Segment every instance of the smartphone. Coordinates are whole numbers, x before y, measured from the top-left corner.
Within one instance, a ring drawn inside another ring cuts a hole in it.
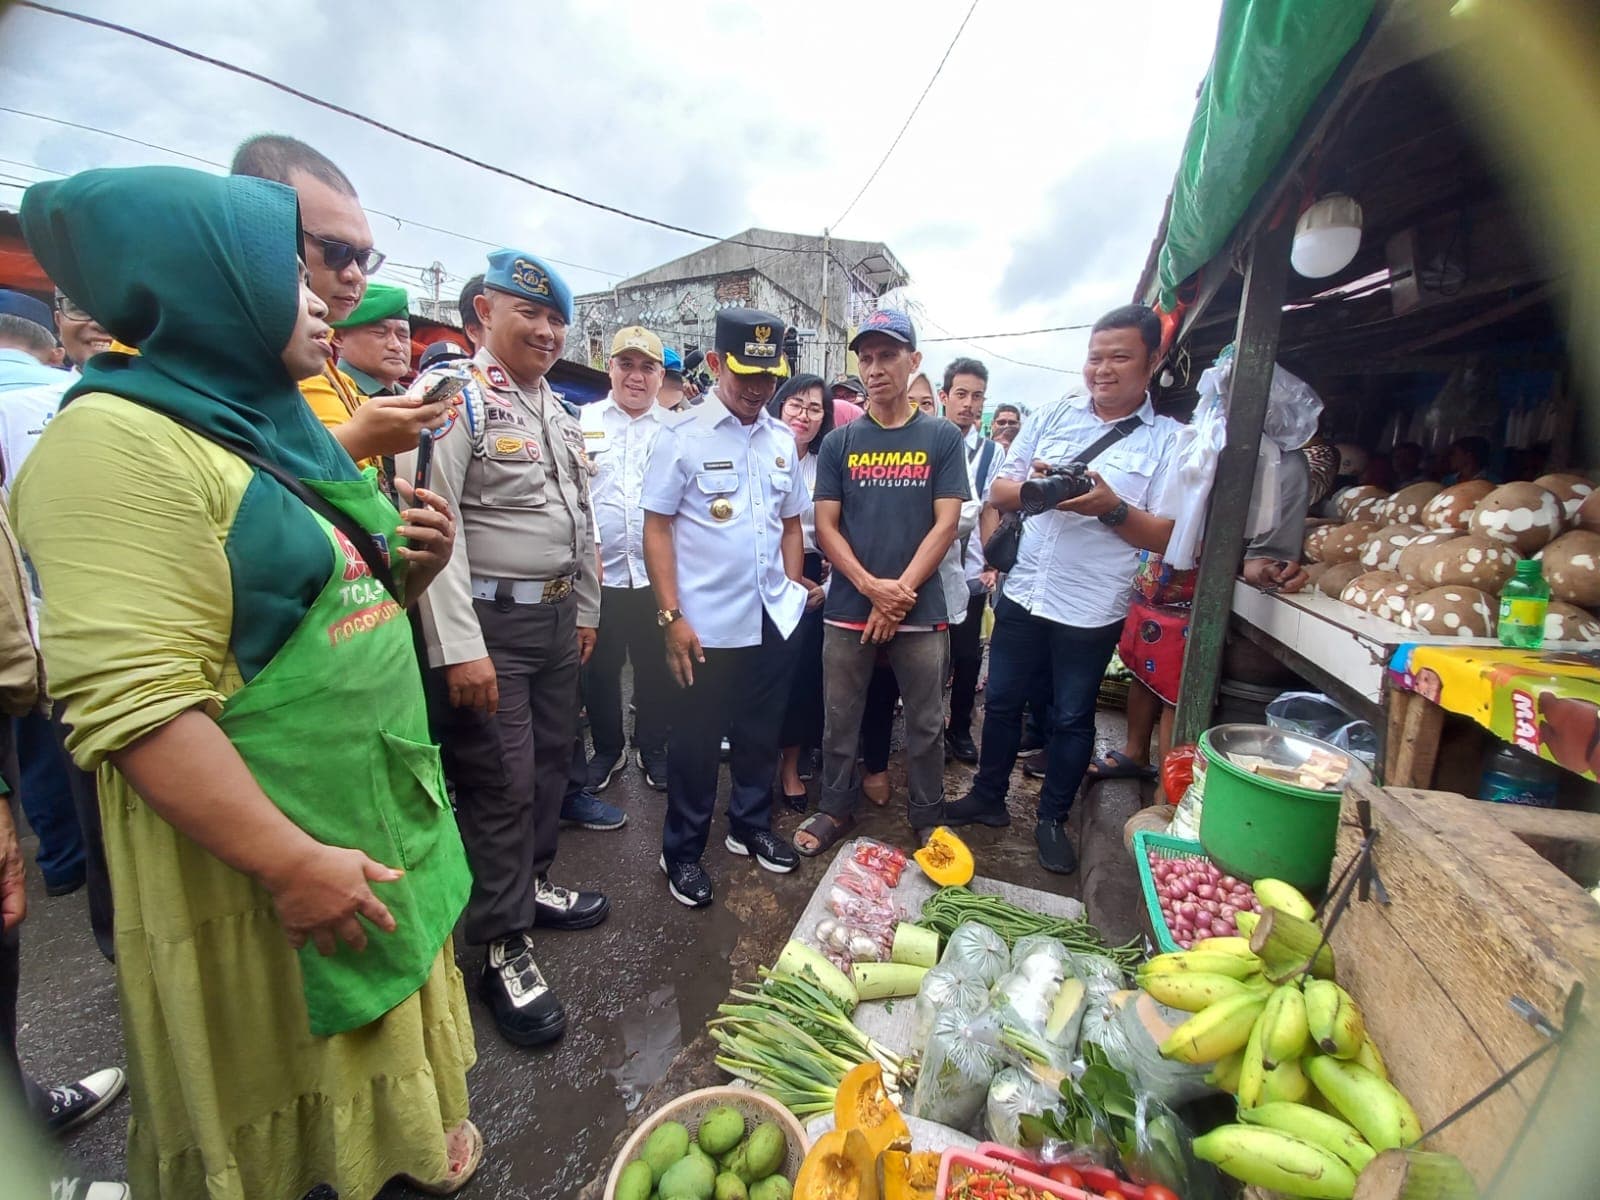
[[[464,389],[467,381],[463,375],[448,375],[430,387],[420,401],[423,405],[450,401]]]
[[[419,441],[415,474],[413,482],[415,489],[431,489],[431,463],[433,454],[434,442],[432,431],[424,430],[421,434]]]

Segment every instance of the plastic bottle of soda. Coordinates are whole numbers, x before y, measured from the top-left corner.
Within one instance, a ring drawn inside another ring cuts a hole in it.
[[[1557,806],[1560,772],[1555,766],[1509,743],[1497,742],[1486,755],[1479,793],[1480,800],[1548,808]]]
[[[1542,577],[1541,562],[1533,559],[1526,559],[1517,563],[1514,576],[1506,585],[1501,595],[1498,626],[1500,644],[1510,647],[1533,649],[1541,648],[1544,638],[1544,624],[1550,597],[1549,587]]]

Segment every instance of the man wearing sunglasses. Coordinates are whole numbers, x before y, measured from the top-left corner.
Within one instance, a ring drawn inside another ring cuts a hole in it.
[[[300,254],[309,272],[312,289],[328,307],[328,321],[336,326],[350,317],[365,296],[369,278],[382,264],[385,256],[374,247],[371,229],[351,181],[331,160],[300,140],[278,135],[257,135],[244,142],[234,156],[231,173],[264,178],[290,186],[297,192],[303,236]],[[359,464],[417,448],[422,431],[442,424],[446,405],[422,405],[408,396],[380,396],[367,399],[354,379],[331,363],[322,374],[301,382],[301,390],[311,408]]]

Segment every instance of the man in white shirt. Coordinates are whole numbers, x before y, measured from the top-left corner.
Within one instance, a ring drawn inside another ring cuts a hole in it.
[[[670,694],[661,632],[644,559],[644,514],[641,503],[647,466],[665,418],[656,401],[665,366],[661,338],[640,326],[630,326],[615,334],[608,366],[612,389],[604,400],[582,407],[580,417],[590,474],[590,493],[599,533],[602,578],[601,620],[596,646],[584,674],[584,694],[593,745],[587,780],[589,791],[602,792],[626,760],[621,683],[624,661],[632,661],[636,712],[633,745],[636,763],[655,790],[666,790],[666,743]]]
[[[1088,395],[1070,396],[1030,414],[991,488],[989,501],[1002,512],[1023,510],[1024,482],[1066,483],[1046,478],[1047,468],[1087,463],[1090,490],[1046,507],[1025,520],[1016,564],[1007,577],[996,609],[979,768],[971,793],[947,807],[948,824],[1008,825],[1007,788],[1019,747],[1024,702],[1051,713],[1046,776],[1040,795],[1036,837],[1041,865],[1055,873],[1072,874],[1078,861],[1063,826],[1093,750],[1097,690],[1124,623],[1139,549],[1164,551],[1174,521],[1153,509],[1170,470],[1178,424],[1155,414],[1145,390],[1159,362],[1160,323],[1152,309],[1128,305],[1104,315],[1092,328],[1084,376]]]
[[[780,728],[795,658],[789,640],[799,623],[810,593],[803,577],[802,515],[807,502],[792,432],[765,409],[787,367],[781,355],[785,323],[770,313],[736,307],[717,313],[715,347],[705,358],[717,382],[702,404],[659,434],[646,474],[643,498],[645,563],[659,609],[669,670],[684,694],[674,707],[668,750],[668,798],[661,863],[673,898],[692,908],[712,902],[711,880],[701,864],[716,803],[720,740],[726,731],[730,744],[729,850],[779,874],[793,870],[798,861],[791,847],[770,829],[771,797],[779,753]]]
[[[952,676],[945,744],[946,755],[968,764],[978,762],[978,750],[971,737],[971,720],[982,657],[981,632],[989,588],[984,581],[984,565],[981,539],[973,532],[961,539],[961,558],[968,591],[961,610],[950,613],[950,644]],[[964,507],[963,524],[968,517],[977,528],[991,484],[1005,456],[998,444],[982,435],[980,425],[988,382],[988,370],[980,360],[959,357],[946,367],[939,396],[946,419],[961,429],[969,477],[970,497]]]

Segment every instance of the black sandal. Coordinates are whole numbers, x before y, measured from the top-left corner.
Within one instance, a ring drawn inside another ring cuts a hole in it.
[[[806,813],[810,806],[809,792],[803,790],[796,794],[791,794],[784,790],[781,784],[774,784],[774,796],[782,801],[784,805],[795,812]]]
[[[796,830],[793,841],[796,852],[805,857],[815,857],[831,849],[855,827],[854,816],[838,817],[819,811],[807,817]],[[796,839],[803,834],[816,841],[815,847],[809,850],[801,846]]]

